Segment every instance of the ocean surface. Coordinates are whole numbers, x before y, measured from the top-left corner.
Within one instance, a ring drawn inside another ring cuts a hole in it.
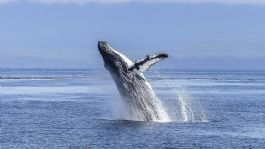
[[[115,84],[106,70],[46,70],[42,69],[36,70],[30,70],[0,69],[0,97],[1,101],[0,108],[1,119],[0,138],[0,148],[47,148],[51,149],[66,148],[149,148],[244,148],[265,148],[265,72],[245,71],[186,71],[166,69],[154,69],[144,74],[162,102],[164,107],[171,118],[171,122],[155,122],[133,121],[128,119]]]

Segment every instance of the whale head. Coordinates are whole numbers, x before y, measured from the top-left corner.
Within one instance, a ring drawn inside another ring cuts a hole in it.
[[[119,70],[123,71],[127,71],[128,67],[130,67],[134,63],[130,60],[124,55],[113,48],[112,48],[108,42],[104,41],[98,41],[98,49],[103,59],[105,68],[109,70],[110,71],[115,71]]]

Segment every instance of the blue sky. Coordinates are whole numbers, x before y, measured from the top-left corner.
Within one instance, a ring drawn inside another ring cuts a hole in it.
[[[156,53],[162,51],[168,52],[171,57],[166,61],[161,63],[161,67],[168,66],[178,69],[228,69],[265,70],[265,2],[257,0],[252,1],[240,0],[190,0],[186,1],[182,0],[168,0],[164,1],[154,0],[111,0],[107,1],[103,0],[97,1],[91,0],[0,0],[0,68],[79,68],[102,67],[102,61],[97,49],[97,40],[104,40],[110,41],[112,45],[127,55],[133,60],[138,59],[148,54]]]

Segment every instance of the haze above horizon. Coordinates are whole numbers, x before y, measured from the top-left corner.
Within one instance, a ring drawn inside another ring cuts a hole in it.
[[[265,2],[257,1],[234,1],[202,0],[196,1],[168,0],[164,1],[138,0],[134,1],[130,0],[117,0],[105,1],[81,0],[73,1],[53,0],[49,1],[41,0],[20,0],[14,1],[4,0],[0,0],[0,68],[80,68],[103,67],[101,58],[97,50],[97,40],[106,40],[110,42],[112,46],[129,56],[131,59],[136,60],[141,58],[148,54],[153,54],[161,51],[169,53],[170,58],[159,65],[162,67],[170,67],[178,69],[226,69],[265,70]]]

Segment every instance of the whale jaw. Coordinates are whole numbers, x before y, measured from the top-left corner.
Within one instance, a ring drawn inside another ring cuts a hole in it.
[[[108,43],[109,42],[103,41],[98,41],[98,49],[105,63],[113,63],[115,57],[114,53],[111,49],[111,48]]]
[[[110,69],[116,71],[122,69],[122,71],[127,71],[129,67],[133,65],[133,62],[128,58],[124,55],[116,50],[117,49],[112,48],[108,42],[104,41],[98,41],[98,49],[103,59],[105,64],[105,69],[106,67],[109,71]]]

